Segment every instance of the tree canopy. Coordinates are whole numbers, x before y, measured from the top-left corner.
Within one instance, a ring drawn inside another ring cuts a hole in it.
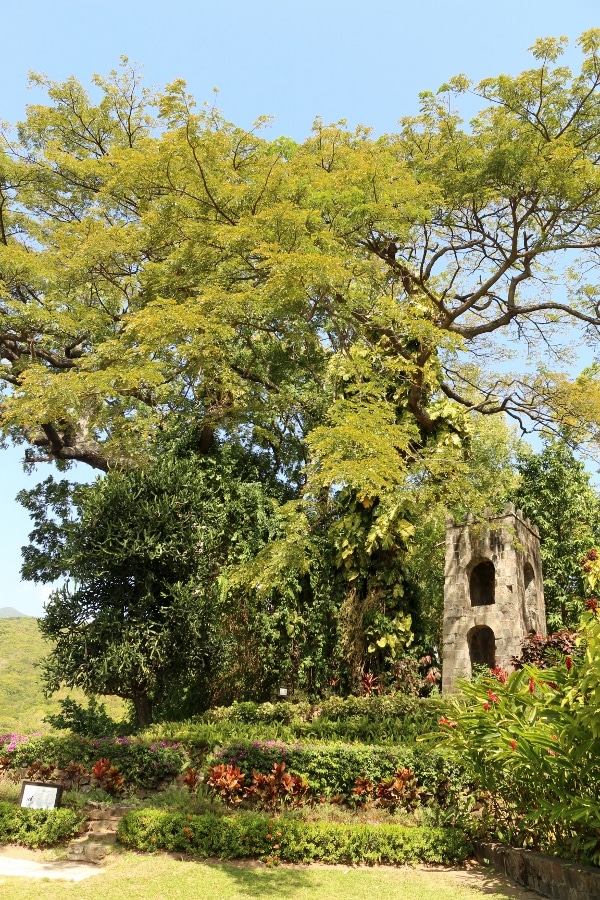
[[[565,626],[576,628],[583,612],[586,593],[580,560],[600,539],[600,499],[590,483],[591,479],[582,462],[576,459],[567,442],[563,440],[547,441],[540,454],[533,454],[526,446],[522,447],[517,462],[521,478],[514,500],[539,528],[547,621],[551,631]]]
[[[305,142],[263,137],[260,126],[249,132],[230,124],[210,105],[198,110],[180,80],[153,96],[125,61],[122,73],[95,79],[97,103],[73,77],[60,85],[36,75],[50,97],[47,105],[32,105],[0,157],[0,374],[6,386],[0,413],[4,433],[26,441],[29,459],[79,460],[101,469],[138,458],[170,416],[203,424],[200,447],[209,445],[217,429],[264,449],[276,469],[291,480],[311,479],[315,489],[334,483],[353,484],[365,498],[405,483],[409,470],[453,471],[453,452],[469,434],[468,415],[504,412],[520,421],[581,424],[597,435],[597,372],[589,370],[573,382],[560,370],[555,353],[560,323],[578,324],[595,340],[600,319],[595,269],[600,238],[600,123],[598,112],[600,30],[591,30],[578,39],[584,62],[578,75],[558,64],[565,40],[541,39],[532,47],[537,67],[517,75],[486,79],[474,87],[463,75],[453,79],[436,94],[421,94],[421,115],[403,119],[398,133],[376,137],[367,129],[317,123]],[[512,337],[523,347],[543,349],[544,360],[532,374],[508,374],[498,360]],[[481,112],[465,128],[451,103],[467,90],[481,99]]]

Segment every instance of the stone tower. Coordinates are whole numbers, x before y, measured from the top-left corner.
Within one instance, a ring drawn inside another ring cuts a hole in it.
[[[511,656],[519,656],[523,639],[531,632],[542,634],[546,632],[539,531],[513,504],[508,504],[503,513],[476,521],[470,513],[464,523],[455,524],[452,518],[446,520],[446,538],[442,691],[446,693],[453,691],[456,678],[471,675],[473,664],[500,666],[509,671]]]

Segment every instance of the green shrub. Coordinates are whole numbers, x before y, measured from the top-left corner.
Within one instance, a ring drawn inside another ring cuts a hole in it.
[[[269,862],[299,862],[412,864],[419,862],[454,864],[461,862],[469,856],[471,848],[464,834],[456,829],[378,825],[351,825],[323,822],[306,822],[299,819],[284,817],[276,818],[250,813],[219,817],[211,815],[195,816],[144,808],[128,813],[119,823],[118,840],[129,848],[143,851],[160,850],[186,852],[203,858],[216,857],[224,859],[259,858]]]
[[[215,708],[201,716],[179,726],[171,724],[152,729],[151,734],[161,734],[164,728],[171,737],[187,741],[197,740],[206,726],[221,726],[212,735],[222,734],[222,741],[235,736],[233,726],[260,726],[258,737],[263,739],[296,740],[339,740],[381,744],[412,742],[419,735],[435,730],[440,716],[445,708],[445,701],[434,697],[422,699],[397,693],[388,695],[361,697],[332,697],[312,705],[305,701],[255,704],[251,702],[235,703],[228,707]],[[250,739],[254,736],[239,729],[238,736]],[[222,729],[229,724],[229,730]]]
[[[51,846],[70,839],[78,833],[83,817],[70,809],[34,810],[21,808],[7,802],[0,802],[0,843],[18,843],[30,847]]]

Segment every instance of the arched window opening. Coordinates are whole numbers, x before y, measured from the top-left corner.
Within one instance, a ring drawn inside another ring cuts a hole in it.
[[[524,586],[524,617],[526,628],[530,631],[532,630],[536,632],[539,630],[538,599],[534,570],[530,564],[526,563],[523,570]]]
[[[472,606],[489,605],[495,603],[495,568],[492,562],[488,560],[484,560],[476,565],[473,569],[470,576],[470,597]]]
[[[487,626],[478,626],[470,631],[468,637],[468,642],[471,665],[483,665],[488,666],[492,670],[495,666],[495,635],[491,628]]]
[[[535,579],[534,572],[532,566],[528,563],[526,563],[524,569],[524,582],[525,594],[528,600],[530,596],[535,595]]]

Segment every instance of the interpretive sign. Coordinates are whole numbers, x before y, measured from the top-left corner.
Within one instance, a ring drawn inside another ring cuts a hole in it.
[[[24,781],[22,785],[20,799],[19,803],[21,807],[32,809],[51,809],[59,807],[62,797],[63,787],[59,785],[33,781]]]

